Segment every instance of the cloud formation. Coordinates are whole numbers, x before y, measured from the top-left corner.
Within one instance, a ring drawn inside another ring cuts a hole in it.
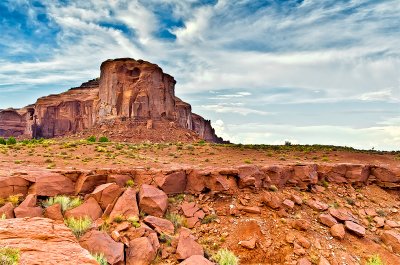
[[[99,75],[99,64],[106,59],[120,57],[141,58],[158,64],[177,79],[177,95],[192,103],[194,110],[210,119],[223,121],[225,129],[235,124],[250,128],[255,123],[268,127],[253,126],[252,132],[229,132],[230,139],[240,142],[276,141],[282,143],[287,139],[293,139],[301,143],[308,142],[306,135],[299,136],[301,126],[311,126],[309,133],[319,133],[322,127],[333,129],[336,125],[344,133],[334,141],[338,144],[355,145],[354,138],[366,140],[357,146],[368,148],[373,141],[376,148],[399,149],[396,134],[387,133],[400,128],[398,123],[387,125],[381,122],[399,117],[400,91],[400,2],[396,0],[375,1],[371,0],[292,0],[286,1],[218,0],[112,0],[35,1],[23,0],[6,0],[0,3],[1,20],[0,53],[0,109],[11,106],[19,107],[29,104],[37,97],[62,91]],[[326,130],[320,141],[328,143],[335,134]],[[293,135],[279,136],[278,126],[283,126]],[[366,138],[356,136],[356,132],[363,134]],[[344,109],[349,115],[340,114]]]

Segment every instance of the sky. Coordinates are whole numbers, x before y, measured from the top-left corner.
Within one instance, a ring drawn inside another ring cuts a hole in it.
[[[212,121],[218,135],[235,143],[247,143],[282,144],[286,141],[296,144],[328,144],[380,150],[400,150],[400,0],[175,0],[1,0],[0,5],[0,108],[21,107],[35,102],[38,97],[61,92],[99,76],[99,65],[106,59],[129,57],[156,63],[177,80],[176,95],[191,104],[193,111]]]

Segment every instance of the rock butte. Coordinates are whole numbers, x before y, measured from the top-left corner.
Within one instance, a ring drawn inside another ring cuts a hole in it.
[[[159,66],[146,61],[126,58],[103,61],[100,68],[101,72],[100,78],[91,80],[83,84],[79,87],[73,88],[63,93],[40,98],[33,104],[20,109],[10,109],[0,110],[0,136],[9,137],[9,136],[42,137],[47,138],[64,136],[77,133],[94,127],[109,128],[117,129],[116,124],[123,128],[141,126],[148,129],[155,127],[159,124],[166,123],[172,128],[196,133],[198,137],[211,142],[222,142],[221,138],[217,137],[209,121],[191,111],[191,105],[175,96],[175,78],[163,72]],[[177,141],[189,135],[185,133],[176,135]],[[155,129],[152,134],[158,134]]]

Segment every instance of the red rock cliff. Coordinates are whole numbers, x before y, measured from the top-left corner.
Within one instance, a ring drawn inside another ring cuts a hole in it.
[[[94,126],[105,121],[116,120],[151,121],[155,123],[159,121],[167,121],[174,122],[178,127],[194,131],[202,138],[214,142],[219,142],[223,141],[216,136],[210,122],[198,115],[192,113],[190,104],[184,102],[175,96],[175,86],[176,82],[172,76],[165,74],[159,66],[145,61],[126,58],[108,60],[102,63],[100,79],[95,79],[81,85],[66,92],[41,98],[33,106],[18,110],[6,110],[0,111],[0,136],[9,136],[30,135],[34,137],[53,137],[76,133]]]

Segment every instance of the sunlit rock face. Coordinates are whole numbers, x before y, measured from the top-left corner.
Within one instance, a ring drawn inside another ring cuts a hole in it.
[[[17,136],[21,135],[46,138],[62,136],[79,132],[104,122],[112,120],[145,122],[150,121],[154,125],[159,121],[171,121],[171,127],[187,129],[197,132],[200,137],[209,141],[218,142],[223,141],[216,136],[210,122],[198,115],[191,112],[191,106],[175,96],[175,78],[163,72],[159,66],[142,60],[137,60],[126,58],[104,61],[100,68],[101,72],[100,78],[89,81],[76,88],[71,89],[63,93],[40,98],[34,105],[18,110],[0,110],[0,136]]]

